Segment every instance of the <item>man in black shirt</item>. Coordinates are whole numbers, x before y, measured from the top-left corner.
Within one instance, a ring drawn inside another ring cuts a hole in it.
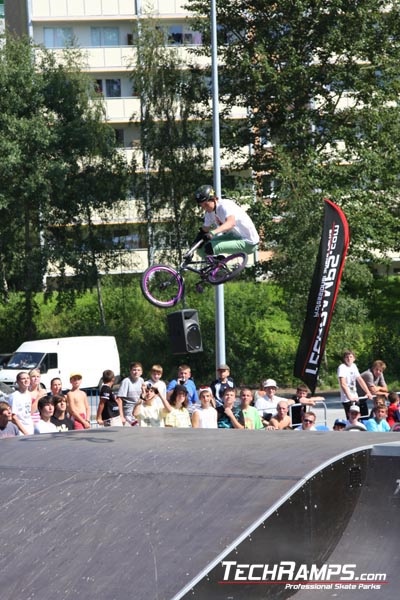
[[[103,384],[100,391],[100,399],[97,412],[96,420],[99,425],[110,426],[120,426],[124,425],[126,421],[123,410],[122,404],[122,400],[113,393],[112,388],[115,378],[114,371],[108,369],[103,372]]]

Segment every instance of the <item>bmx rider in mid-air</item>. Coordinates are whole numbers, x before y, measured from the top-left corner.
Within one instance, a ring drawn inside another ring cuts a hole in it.
[[[198,250],[201,255],[230,255],[238,252],[253,253],[257,248],[259,241],[259,236],[253,222],[244,209],[233,201],[228,199],[219,199],[211,185],[203,185],[195,191],[195,199],[197,203],[205,212],[203,225],[196,240],[204,239],[206,243]]]

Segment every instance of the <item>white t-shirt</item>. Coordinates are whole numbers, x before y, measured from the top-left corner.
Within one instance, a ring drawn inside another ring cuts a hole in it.
[[[346,425],[346,427],[350,427],[355,426],[353,427],[358,427],[363,430],[367,430],[366,426],[360,421],[355,422],[357,423],[351,423],[351,422],[347,420]]]
[[[34,432],[35,434],[50,433],[54,433],[58,432],[56,425],[51,422],[46,422],[40,419],[36,424],[35,422]]]
[[[199,407],[194,410],[193,414],[198,412],[199,416],[199,428],[218,428],[217,421],[218,414],[215,408],[211,407],[205,408]]]
[[[352,396],[357,396],[357,389],[356,385],[357,379],[360,375],[359,371],[355,363],[349,366],[343,363],[338,366],[337,374],[338,378],[342,377],[344,378]],[[344,402],[352,402],[346,395],[342,388],[340,388],[341,394],[341,401]]]
[[[231,200],[224,199],[217,201],[216,210],[210,213],[206,213],[204,219],[204,225],[211,228],[214,224],[217,227],[226,221],[228,217],[233,215],[235,218],[236,224],[231,232],[236,234],[238,238],[242,239],[251,244],[257,244],[259,241],[259,236],[253,222],[242,207]]]
[[[286,400],[285,398],[279,397],[274,395],[272,399],[268,398],[270,397],[266,395],[262,397],[258,396],[255,402],[255,407],[258,411],[261,416],[265,413],[263,412],[276,414],[277,410],[277,404],[282,400]]]
[[[22,426],[26,429],[29,434],[34,434],[34,426],[31,413],[32,402],[32,398],[30,392],[22,393],[17,390],[10,395],[9,399],[9,403],[11,407],[11,412],[17,416]]]

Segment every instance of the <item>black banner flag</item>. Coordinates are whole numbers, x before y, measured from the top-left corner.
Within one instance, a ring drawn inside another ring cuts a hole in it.
[[[299,343],[295,362],[294,375],[307,384],[313,394],[314,393],[321,361],[326,343],[333,311],[335,305],[349,242],[349,232],[347,220],[341,209],[329,199],[324,199],[325,205],[324,224],[317,261],[313,277],[307,305],[307,312],[301,337]]]

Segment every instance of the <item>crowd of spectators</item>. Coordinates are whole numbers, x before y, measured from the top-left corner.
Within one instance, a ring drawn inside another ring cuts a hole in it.
[[[278,386],[274,379],[268,378],[262,381],[259,389],[254,392],[248,387],[237,388],[227,364],[221,364],[217,370],[217,378],[208,385],[197,387],[192,377],[190,366],[184,363],[178,367],[177,376],[167,384],[162,380],[163,370],[159,364],[152,365],[148,379],[144,379],[142,364],[134,361],[130,366],[129,375],[116,385],[114,372],[106,369],[103,373],[96,416],[94,421],[86,393],[81,389],[82,373],[76,372],[70,374],[70,388],[64,395],[60,378],[53,378],[50,391],[40,384],[40,371],[18,372],[15,391],[4,401],[0,402],[0,437],[62,432],[99,426],[130,427],[154,427],[248,429],[269,431],[290,430],[305,431],[328,430],[326,423],[318,424],[315,408],[325,397],[309,395],[307,385],[299,384],[294,395],[289,398],[277,395]],[[388,391],[383,375],[386,365],[381,361],[375,361],[370,369],[360,374],[355,364],[355,354],[351,351],[346,351],[337,372],[345,418],[337,418],[333,426],[334,431],[356,430],[385,432],[400,427],[400,399],[397,393]],[[365,393],[365,397],[358,396],[357,387]],[[367,400],[374,401],[369,413]]]

